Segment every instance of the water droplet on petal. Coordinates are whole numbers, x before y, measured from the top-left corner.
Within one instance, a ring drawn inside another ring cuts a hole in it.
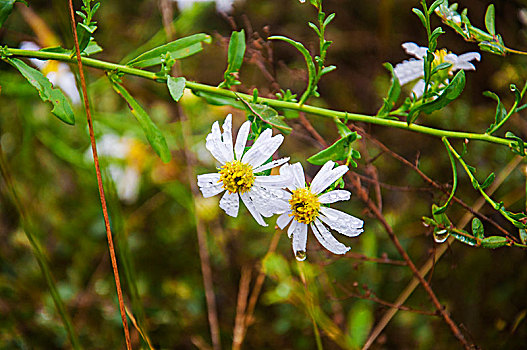
[[[304,261],[306,259],[307,255],[305,251],[300,250],[295,253],[295,258],[299,261]]]
[[[449,236],[449,234],[448,230],[444,229],[443,230],[435,231],[434,232],[434,241],[437,243],[442,243],[446,241]]]

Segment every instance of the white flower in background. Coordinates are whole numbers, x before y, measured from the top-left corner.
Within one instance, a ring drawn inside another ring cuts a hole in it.
[[[448,2],[440,5],[435,9],[436,14],[445,19],[448,20],[452,21],[457,24],[461,24],[461,17],[454,9],[449,7]]]
[[[291,180],[285,175],[255,175],[261,172],[268,170],[286,163],[290,158],[284,158],[264,164],[276,151],[283,141],[283,135],[272,136],[272,129],[265,129],[247,152],[244,152],[251,125],[247,120],[239,129],[236,141],[233,148],[232,123],[232,117],[230,113],[225,120],[222,134],[217,120],[213,125],[211,133],[206,137],[206,147],[214,157],[221,165],[217,173],[210,173],[197,176],[197,182],[204,197],[210,197],[225,191],[218,205],[229,215],[236,218],[239,208],[239,198],[241,198],[246,207],[258,223],[263,226],[267,226],[262,216],[269,217],[281,210],[272,205],[276,202],[271,200],[278,198],[282,193],[279,189],[286,187]]]
[[[417,98],[421,97],[424,91],[425,83],[423,78],[424,76],[424,57],[426,56],[427,48],[425,47],[420,47],[416,44],[412,42],[407,42],[402,44],[402,46],[407,53],[415,57],[407,61],[397,64],[394,69],[395,74],[399,80],[400,84],[404,85],[413,81],[419,79],[411,91],[416,95]],[[469,62],[473,60],[480,61],[480,54],[476,52],[469,52],[458,56],[443,49],[441,50],[437,50],[434,54],[435,59],[432,63],[433,67],[445,62],[451,63],[452,67],[445,69],[450,77],[455,70],[475,70],[475,66]]]
[[[141,172],[138,164],[134,162],[138,153],[136,149],[139,145],[135,139],[127,137],[123,137],[113,134],[104,134],[97,142],[97,147],[98,155],[108,158],[110,164],[108,166],[109,173],[115,186],[119,199],[128,204],[132,204],[137,200],[139,192],[141,179]],[[85,153],[86,159],[93,160],[91,146]]]
[[[223,12],[230,13],[232,10],[233,4],[235,0],[174,0],[177,4],[178,8],[180,11],[184,11],[191,8],[195,4],[193,3],[204,2],[215,2],[216,4],[216,8],[218,12]]]
[[[28,60],[36,67],[43,72],[43,73],[50,81],[54,87],[59,87],[71,100],[73,104],[80,104],[81,100],[77,88],[74,74],[71,71],[68,65],[62,62],[54,61],[45,61],[33,58]],[[37,51],[41,48],[33,42],[25,41],[20,44],[20,49],[25,50]]]
[[[308,226],[310,227],[320,244],[325,248],[335,254],[345,254],[350,248],[335,239],[326,225],[344,235],[350,237],[357,236],[363,232],[363,221],[355,217],[338,210],[330,208],[323,205],[350,199],[351,194],[347,190],[335,190],[320,194],[348,171],[348,167],[344,165],[334,168],[335,162],[327,161],[313,179],[310,186],[306,186],[303,168],[299,162],[291,165],[287,164],[281,167],[280,173],[292,178],[291,184],[287,187],[292,193],[281,190],[283,199],[279,200],[281,204],[275,206],[283,208],[284,212],[279,216],[276,223],[282,229],[291,222],[287,232],[292,241],[293,250],[296,258],[301,261],[306,258],[306,250]]]

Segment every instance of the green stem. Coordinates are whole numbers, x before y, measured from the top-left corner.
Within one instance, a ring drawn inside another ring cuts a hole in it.
[[[525,93],[527,89],[527,82],[526,82],[520,94],[520,100],[516,100],[507,114],[490,132],[490,133],[494,133],[495,132],[515,113],[519,103],[522,100]]]
[[[286,109],[305,112],[306,113],[327,118],[332,118],[336,117],[343,120],[362,122],[378,125],[397,128],[438,137],[442,137],[483,141],[506,146],[511,146],[511,140],[486,134],[453,131],[413,124],[409,125],[403,121],[385,119],[374,116],[367,115],[334,110],[291,102],[277,100],[268,98],[258,97],[257,102],[263,104],[280,109]],[[87,66],[108,71],[116,71],[127,74],[132,75],[159,82],[166,82],[166,77],[160,76],[153,72],[91,58],[83,57],[82,62]],[[232,91],[208,85],[195,82],[187,81],[185,86],[190,90],[208,93],[229,98],[236,99],[241,98],[252,103],[253,98],[250,94],[236,93]],[[11,48],[6,48],[2,50],[8,54],[19,56],[43,59],[49,59],[73,63],[76,61],[67,54],[39,51],[24,50]]]

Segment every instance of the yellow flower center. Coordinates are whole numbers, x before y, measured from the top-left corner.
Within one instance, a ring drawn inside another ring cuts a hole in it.
[[[309,188],[299,188],[293,191],[292,196],[289,202],[292,212],[291,216],[294,216],[295,220],[302,223],[309,224],[314,221],[318,214],[320,206],[320,203],[317,196],[312,193]]]
[[[221,175],[220,179],[223,183],[223,188],[227,190],[231,193],[237,192],[242,193],[248,192],[253,185],[255,178],[253,172],[253,168],[248,164],[244,164],[237,160],[233,160],[232,162],[228,162],[223,166],[221,167],[220,174]]]
[[[432,68],[433,68],[439,65],[439,64],[447,62],[447,63],[451,63],[453,62],[445,61],[445,57],[450,53],[445,49],[439,49],[441,50],[436,50],[434,54],[434,59],[432,63]],[[452,66],[443,70],[449,74],[452,69]]]

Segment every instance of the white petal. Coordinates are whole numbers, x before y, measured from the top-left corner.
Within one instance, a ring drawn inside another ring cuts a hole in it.
[[[424,73],[424,65],[423,60],[418,60],[411,59],[411,60],[402,62],[397,64],[394,69],[394,73],[399,80],[400,85],[404,85],[412,81],[423,77]]]
[[[292,234],[292,245],[295,257],[300,261],[305,260],[306,256],[307,233],[308,225],[294,221],[290,228],[294,226],[294,230],[291,232],[290,237]]]
[[[425,56],[427,52],[427,48],[425,47],[421,47],[416,44],[412,42],[406,42],[401,45],[405,51],[407,53],[414,56],[419,59],[424,59]]]
[[[275,167],[280,166],[288,161],[289,161],[290,158],[289,157],[285,157],[277,160],[273,160],[273,161],[266,164],[260,166],[254,169],[253,168],[253,173],[257,173],[274,168]]]
[[[233,217],[237,217],[239,209],[239,197],[237,193],[232,193],[232,195],[229,191],[225,191],[225,193],[222,197],[219,204],[220,208],[224,210],[228,215]]]
[[[425,81],[422,79],[415,84],[412,90],[412,94],[413,92],[418,100],[422,95],[423,95],[425,86]]]
[[[293,216],[289,214],[293,213],[291,211],[287,211],[279,216],[277,219],[276,223],[279,228],[282,229],[289,224],[293,217]]]
[[[336,190],[325,193],[318,197],[320,203],[327,204],[333,203],[339,201],[349,200],[351,196],[351,192],[344,190]]]
[[[205,198],[211,197],[220,193],[224,190],[222,186],[224,185],[220,180],[220,174],[216,173],[208,173],[210,174],[197,175],[197,183],[202,193]]]
[[[344,254],[351,249],[334,238],[328,229],[317,219],[315,219],[314,224],[312,222],[310,225],[316,238],[323,247],[335,254]]]
[[[240,194],[240,196],[245,205],[251,214],[255,219],[257,223],[263,226],[268,226],[263,219],[261,214],[259,213],[251,199],[247,193],[243,193],[245,194]]]
[[[255,176],[255,184],[257,184],[262,186],[278,188],[285,188],[291,182],[290,177],[288,177],[284,175],[271,175],[267,176],[263,175],[261,176]]]
[[[206,140],[206,147],[217,160],[223,165],[228,162],[233,160],[228,157],[228,153],[225,148],[225,144],[221,141],[221,134],[218,122],[216,121],[212,127],[211,133],[208,134]]]
[[[321,192],[327,188],[344,175],[348,171],[348,167],[345,165],[341,165],[334,169],[332,169],[335,163],[329,160],[320,170],[314,178],[311,184],[310,189],[313,194],[317,194]]]
[[[290,206],[285,198],[288,194],[288,193],[280,189],[271,188],[254,185],[251,189],[247,194],[250,200],[258,212],[265,217],[270,217],[275,214],[280,214],[290,209]]]
[[[355,217],[341,211],[326,207],[320,207],[320,214],[322,214],[317,217],[333,229],[344,235],[351,237],[357,236],[363,232],[363,221]]]
[[[299,162],[294,164],[287,164],[283,165],[280,169],[280,174],[290,178],[292,182],[287,188],[292,191],[298,188],[305,188],[305,178],[303,168]]]
[[[242,158],[242,162],[247,163],[254,167],[257,167],[261,165],[271,157],[283,142],[283,136],[279,134],[274,136],[275,137],[270,137],[272,133],[271,129],[266,129],[255,142],[253,145]]]
[[[480,61],[481,57],[479,53],[475,52],[469,52],[458,56],[458,62],[459,60],[467,62],[476,59],[474,60]]]
[[[234,150],[236,157],[237,160],[240,160],[243,154],[246,144],[248,136],[250,131],[251,123],[250,121],[247,121],[243,123],[238,132],[235,146]]]
[[[230,159],[234,159],[233,147],[232,134],[232,114],[228,114],[224,122],[223,127],[223,131],[222,138],[228,158]]]

